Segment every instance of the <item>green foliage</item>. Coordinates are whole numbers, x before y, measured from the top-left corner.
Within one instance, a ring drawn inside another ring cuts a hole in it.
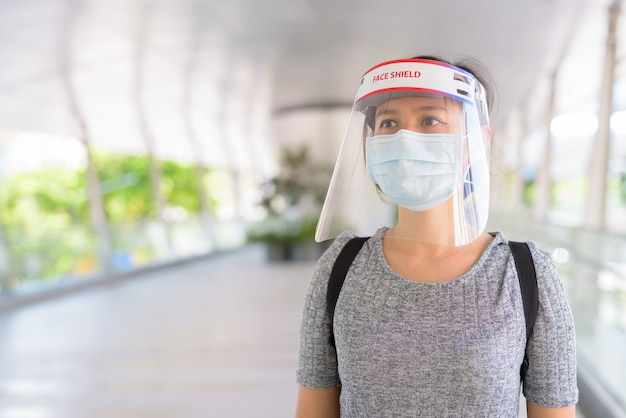
[[[85,175],[83,171],[73,171],[54,168],[56,169],[44,169],[34,172],[19,174],[8,178],[4,180],[0,189],[0,224],[9,229],[17,227],[26,228],[30,227],[43,228],[60,228],[71,224],[84,222],[88,221],[88,211]]]
[[[103,191],[105,208],[108,218],[113,222],[127,222],[154,217],[156,213],[155,199],[153,197],[150,175],[150,162],[149,157],[125,155],[109,153],[101,153],[96,156],[97,165]],[[168,161],[155,161],[161,173],[161,192],[168,206],[182,207],[189,213],[199,213],[200,207],[199,190],[195,166]]]
[[[289,244],[294,244],[310,241],[314,238],[317,223],[317,219],[313,218],[307,218],[299,220],[289,220],[282,217],[274,216],[268,218],[264,221],[253,226],[248,233],[248,238],[250,242],[265,242]]]
[[[86,170],[69,170],[54,168],[18,174],[5,178],[0,188],[0,214],[1,224],[7,228],[28,226],[59,228],[89,222],[89,209],[87,195]],[[107,153],[97,153],[95,157],[107,218],[114,223],[131,222],[155,216],[155,208],[150,176],[149,159],[143,156],[136,156]],[[157,162],[162,172],[161,185],[163,196],[169,206],[182,207],[189,213],[198,213],[200,208],[198,177],[194,166],[168,161]]]
[[[162,192],[169,206],[181,207],[190,213],[197,213],[201,210],[199,194],[200,186],[198,182],[197,170],[195,166],[167,161],[161,162],[162,178]]]
[[[151,217],[156,213],[152,197],[149,163],[149,158],[142,156],[124,155],[109,153],[98,153],[94,157],[98,170],[106,213],[108,218],[113,222],[121,222],[134,221]]]
[[[7,240],[13,280],[53,277],[92,272],[98,268],[97,251],[97,238],[91,230],[86,169],[72,170],[57,168],[45,168],[37,171],[17,174],[4,178],[0,186],[0,225]],[[150,161],[148,157],[101,152],[94,154],[106,215],[112,225],[133,225],[140,221],[154,217],[156,213],[150,174]],[[167,206],[182,208],[188,213],[197,213],[200,209],[198,175],[195,166],[168,161],[155,161],[161,171],[161,190]],[[205,169],[202,175],[211,173]]]
[[[8,244],[8,254],[11,260],[12,274],[14,278],[28,279],[61,276],[70,272],[77,258],[91,251],[95,244],[94,238],[83,228],[70,228],[70,226],[89,223],[89,213],[86,189],[86,177],[84,171],[74,171],[57,168],[50,168],[33,172],[18,174],[4,180],[0,189],[0,221]]]

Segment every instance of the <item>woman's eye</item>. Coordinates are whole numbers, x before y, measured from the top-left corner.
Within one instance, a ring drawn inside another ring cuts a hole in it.
[[[430,127],[435,126],[442,123],[442,122],[435,118],[431,117],[428,117],[423,119],[422,123],[424,126],[428,126]]]
[[[382,121],[381,122],[379,125],[380,128],[391,128],[398,125],[397,124],[395,121],[388,119],[386,119]]]

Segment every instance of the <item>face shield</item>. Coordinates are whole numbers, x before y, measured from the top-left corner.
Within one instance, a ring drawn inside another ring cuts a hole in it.
[[[366,72],[359,88],[317,227],[316,238],[318,242],[333,238],[345,230],[350,230],[361,236],[371,235],[382,226],[394,227],[401,219],[402,227],[394,228],[394,237],[452,246],[466,245],[476,239],[486,228],[489,203],[489,148],[490,132],[485,92],[481,84],[467,71],[438,61],[407,59],[382,63]]]

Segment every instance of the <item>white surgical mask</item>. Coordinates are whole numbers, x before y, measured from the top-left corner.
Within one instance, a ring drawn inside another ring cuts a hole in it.
[[[451,197],[460,183],[461,139],[459,135],[451,134],[423,134],[400,129],[396,134],[375,136],[366,138],[366,162],[369,175],[387,197],[393,202],[414,211],[425,211],[441,204]]]

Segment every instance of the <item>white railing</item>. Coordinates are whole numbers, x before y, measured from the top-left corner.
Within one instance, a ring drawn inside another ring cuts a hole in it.
[[[97,280],[157,265],[165,264],[222,250],[244,246],[246,238],[246,225],[240,221],[223,222],[210,224],[200,217],[190,217],[183,221],[169,222],[148,221],[120,224],[110,224],[107,230],[97,233],[89,226],[77,225],[70,228],[35,231],[6,231],[2,253],[4,259],[0,283],[0,299],[14,298],[80,283],[89,280]]]

